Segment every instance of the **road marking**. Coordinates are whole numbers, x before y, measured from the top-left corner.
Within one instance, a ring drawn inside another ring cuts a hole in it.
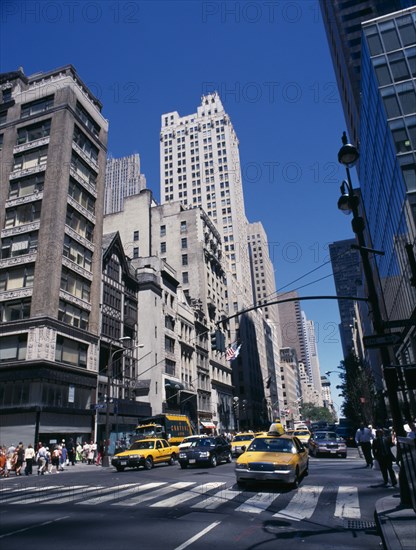
[[[80,500],[86,497],[88,493],[101,491],[105,488],[102,486],[94,486],[92,487],[88,487],[84,489],[80,493],[72,495],[67,495],[61,498],[61,492],[58,497],[59,498],[53,497],[48,501],[44,501],[40,504],[48,504],[52,502],[55,504],[59,504],[73,502]]]
[[[361,517],[360,510],[357,487],[340,486],[338,490],[335,513],[334,515],[335,517],[356,519]]]
[[[294,521],[298,521],[309,518],[311,517],[317,505],[320,494],[323,490],[323,486],[305,486],[298,489],[296,493],[286,508],[275,514],[272,516],[286,519],[290,519]]]
[[[71,516],[62,516],[64,517],[57,518],[53,520],[38,524],[11,532],[6,534],[0,535],[0,539],[20,533],[36,528],[42,527],[46,525],[49,525],[56,522],[69,518]]]
[[[169,498],[162,501],[157,502],[149,506],[152,507],[172,507],[202,495],[209,491],[225,485],[225,482],[211,482],[200,485],[189,491],[186,491],[178,495]]]
[[[217,521],[208,526],[202,531],[187,541],[186,541],[181,545],[180,546],[175,548],[174,550],[183,550],[188,546],[190,546],[194,542],[199,539],[211,530],[217,526],[222,522],[218,521]]]
[[[73,486],[67,487],[63,486],[59,488],[60,490],[59,494],[55,495],[46,494],[44,495],[36,496],[35,502],[38,504],[48,500],[51,500],[55,498],[71,492],[76,489],[80,489],[88,487],[87,485],[80,485],[78,486]],[[30,495],[24,495],[26,499],[13,502],[11,504],[24,505],[31,504],[32,500],[30,499]],[[68,496],[67,494],[66,500],[68,500]]]
[[[50,490],[62,488],[62,486],[47,486],[43,487],[31,487],[31,495],[27,493],[23,494],[23,498],[28,499],[30,496],[32,499],[30,503],[37,502],[36,498],[37,499],[40,493]],[[14,503],[22,498],[22,495],[17,496],[11,495],[9,499],[9,497],[2,499],[2,502],[9,504],[10,503]]]
[[[175,489],[182,489],[196,484],[193,482],[179,482],[152,492],[143,495],[139,495],[135,497],[128,499],[124,501],[112,504],[114,506],[133,506],[147,501],[156,499],[164,496],[168,494]]]
[[[207,498],[202,501],[195,504],[190,507],[193,508],[212,510],[216,508],[225,502],[234,499],[237,495],[241,494],[241,491],[236,491],[225,489],[220,491],[214,495]]]
[[[127,484],[118,486],[102,491],[100,495],[91,499],[75,503],[75,505],[94,505],[113,500],[120,498],[133,492],[137,492],[138,488],[140,484]],[[110,494],[103,494],[108,493]]]
[[[280,494],[270,493],[257,493],[237,508],[236,511],[248,513],[259,513],[267,509]]]

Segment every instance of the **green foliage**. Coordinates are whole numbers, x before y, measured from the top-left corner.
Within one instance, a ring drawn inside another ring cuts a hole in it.
[[[303,419],[307,419],[313,422],[321,422],[334,423],[336,420],[335,415],[328,409],[324,407],[319,407],[311,403],[305,403],[300,407],[300,411]]]
[[[370,423],[374,423],[374,419],[376,415],[376,406],[377,400],[371,370],[357,358],[354,354],[350,354],[345,360],[341,362],[341,370],[340,377],[342,380],[341,389],[344,400],[342,407],[342,411],[345,417],[349,419],[354,425],[359,425],[362,421],[367,425]]]

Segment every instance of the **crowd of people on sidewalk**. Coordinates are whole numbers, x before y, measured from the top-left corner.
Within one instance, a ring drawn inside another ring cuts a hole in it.
[[[66,443],[64,440],[52,447],[44,446],[41,441],[37,445],[35,449],[31,443],[25,448],[21,441],[17,446],[13,444],[8,447],[4,446],[0,447],[0,477],[7,478],[12,473],[20,477],[23,472],[26,476],[32,475],[37,467],[37,475],[41,475],[64,472],[68,466],[74,466],[78,463],[101,465],[102,458],[104,453],[104,444],[93,442],[94,441],[75,444],[71,437]]]
[[[396,437],[393,431],[382,429],[383,428],[373,429],[371,424],[366,427],[363,422],[358,429],[355,436],[355,441],[359,450],[361,450],[366,463],[366,468],[375,468],[379,469],[382,475],[384,486],[389,486],[389,476],[392,487],[397,486],[397,478],[393,466],[394,463],[399,464],[399,457],[392,453],[392,449],[396,444]],[[407,437],[411,439],[416,439],[416,424],[410,420],[404,428]]]

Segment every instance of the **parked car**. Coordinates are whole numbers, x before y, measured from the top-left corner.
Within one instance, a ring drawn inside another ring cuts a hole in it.
[[[322,431],[316,431],[309,440],[309,450],[311,455],[315,457],[325,454],[333,456],[340,456],[343,458],[347,458],[347,447],[345,441],[334,432]]]
[[[255,436],[254,432],[244,432],[240,433],[237,433],[234,437],[231,443],[231,451],[233,456],[236,457],[243,453]]]
[[[215,437],[209,437],[209,436],[192,442],[189,447],[179,452],[179,464],[182,469],[186,468],[190,465],[207,465],[214,467],[221,462],[226,462],[230,463],[232,461],[231,446],[224,438],[219,436]]]
[[[356,446],[355,437],[356,429],[355,429],[351,427],[337,427],[335,431],[337,435],[343,439],[346,443],[348,447],[354,447]]]
[[[250,482],[266,481],[267,482],[274,481],[297,486],[302,476],[307,475],[309,466],[308,453],[307,449],[302,444],[297,437],[285,434],[278,436],[274,436],[256,437],[250,444],[245,452],[237,459],[235,470],[237,483],[240,485]]]
[[[113,457],[111,462],[118,472],[122,472],[126,468],[136,468],[143,467],[148,470],[152,468],[154,464],[165,463],[174,465],[177,455],[174,447],[170,446],[166,440],[158,438],[136,440],[128,450],[122,452],[117,454]]]

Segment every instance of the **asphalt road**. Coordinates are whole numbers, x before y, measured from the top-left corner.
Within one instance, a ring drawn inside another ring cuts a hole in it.
[[[234,464],[222,464],[216,467],[181,470],[178,466],[160,465],[151,470],[117,472],[111,468],[77,465],[62,473],[41,476],[15,477],[0,480],[0,546],[8,550],[58,548],[62,550],[86,549],[92,547],[102,550],[160,550],[170,550],[226,548],[269,550],[279,547],[285,550],[297,549],[301,546],[310,550],[379,549],[381,540],[374,526],[375,500],[397,492],[394,488],[383,488],[380,472],[365,468],[355,449],[351,449],[347,459],[326,458],[310,459],[310,474],[302,480],[298,489],[290,490],[280,486],[249,486],[242,491],[235,483]]]

